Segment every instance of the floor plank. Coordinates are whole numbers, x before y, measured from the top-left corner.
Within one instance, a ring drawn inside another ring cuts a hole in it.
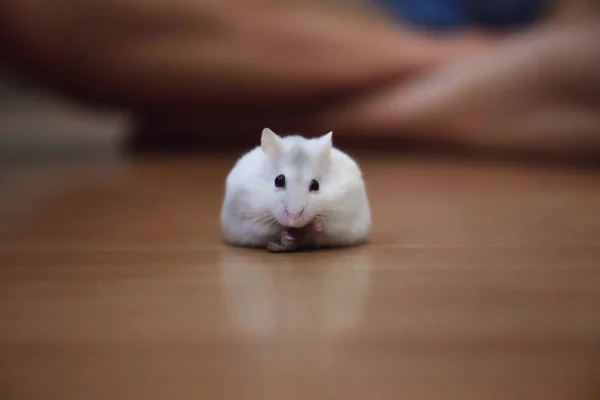
[[[261,251],[228,248],[221,243],[218,221],[224,178],[236,155],[225,156],[120,158],[38,161],[6,160],[0,172],[0,395],[4,400],[62,399],[292,399],[546,399],[597,399],[600,392],[600,174],[593,171],[571,171],[522,165],[361,155],[357,158],[363,167],[373,208],[374,228],[368,245],[350,249],[301,254],[271,254]]]

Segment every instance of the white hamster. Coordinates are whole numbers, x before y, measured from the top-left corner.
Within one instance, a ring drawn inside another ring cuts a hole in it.
[[[356,245],[366,240],[372,224],[370,206],[361,170],[353,158],[332,146],[332,132],[317,138],[309,139],[299,136],[281,137],[266,127],[262,132],[261,145],[243,155],[237,162],[226,179],[225,195],[221,215],[221,221],[225,242],[231,245],[250,247],[263,247],[276,251]]]

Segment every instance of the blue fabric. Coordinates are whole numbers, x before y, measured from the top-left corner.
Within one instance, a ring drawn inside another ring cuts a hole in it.
[[[412,25],[433,29],[455,29],[467,26],[480,26],[492,28],[512,27],[530,23],[536,20],[544,10],[550,0],[374,0],[399,20]]]
[[[375,1],[399,20],[414,25],[429,28],[454,28],[462,26],[466,24],[466,19],[459,0],[377,0]]]

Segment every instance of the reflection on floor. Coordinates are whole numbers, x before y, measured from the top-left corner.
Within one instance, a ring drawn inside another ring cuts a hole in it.
[[[238,154],[148,157],[122,157],[109,141],[94,142],[87,154],[66,140],[60,145],[66,158],[42,145],[25,157],[3,153],[0,175],[0,344],[0,391],[5,399],[257,399],[513,399],[597,399],[600,377],[600,180],[598,173],[510,164],[424,159],[403,156],[359,154],[373,207],[374,227],[368,246],[304,254],[270,254],[263,251],[228,248],[221,243],[218,217],[225,175]]]

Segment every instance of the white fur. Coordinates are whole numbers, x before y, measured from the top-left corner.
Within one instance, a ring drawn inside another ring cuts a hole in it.
[[[222,230],[226,242],[233,245],[255,247],[265,247],[268,242],[279,240],[283,227],[291,225],[297,227],[308,224],[316,217],[320,217],[323,224],[323,232],[311,232],[308,247],[324,247],[353,245],[364,241],[371,228],[371,218],[370,207],[362,174],[356,162],[346,154],[332,146],[332,132],[315,139],[308,139],[298,136],[280,137],[266,128],[262,133],[261,144],[241,157],[227,176],[224,200],[221,215]],[[282,173],[286,178],[286,188],[276,188],[273,180]],[[292,214],[304,209],[300,217],[292,220],[284,211],[286,207]],[[310,192],[309,187],[313,178],[321,184],[319,190]]]

